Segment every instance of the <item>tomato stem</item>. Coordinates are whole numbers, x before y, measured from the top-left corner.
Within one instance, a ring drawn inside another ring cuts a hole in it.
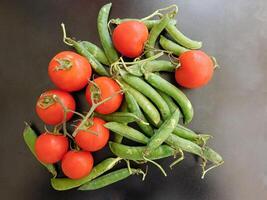
[[[74,138],[80,129],[81,131],[81,127],[83,127],[88,120],[89,118],[93,113],[96,108],[100,105],[106,102],[112,98],[116,95],[123,92],[122,91],[121,89],[120,91],[118,91],[113,94],[109,97],[108,97],[105,99],[97,103],[95,103],[92,99],[92,105],[90,109],[79,125],[77,127],[73,133],[72,135]]]

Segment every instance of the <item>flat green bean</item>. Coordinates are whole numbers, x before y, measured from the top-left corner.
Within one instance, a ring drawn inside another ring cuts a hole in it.
[[[170,96],[177,102],[180,107],[184,117],[184,123],[187,124],[192,120],[193,116],[193,108],[191,103],[183,92],[166,80],[157,75],[153,73],[149,73],[145,74],[145,79],[153,86],[159,90],[160,90]]]
[[[122,180],[125,179],[131,175],[139,174],[141,170],[139,169],[135,169],[131,168],[130,170],[127,168],[123,168],[109,173],[100,177],[97,178],[89,182],[84,184],[77,189],[80,190],[84,190],[82,191],[90,190],[94,190],[99,189],[112,184],[114,183]]]
[[[109,14],[112,4],[113,3],[109,3],[105,5],[100,9],[97,20],[97,26],[100,39],[101,43],[107,58],[108,58],[110,65],[119,59],[119,57],[114,47],[109,33],[108,26],[108,20]]]
[[[176,26],[170,23],[166,26],[166,30],[169,35],[179,44],[187,48],[192,49],[200,49],[202,46],[202,42],[192,40],[187,37],[182,33],[178,30]]]
[[[104,126],[110,130],[118,134],[122,135],[122,136],[131,140],[137,142],[144,144],[145,144],[150,140],[144,134],[135,129],[128,126],[127,125],[116,122],[109,122],[104,125]]]
[[[39,162],[51,173],[54,177],[57,176],[57,172],[53,164],[47,164],[43,163],[37,159],[37,157],[35,151],[35,143],[37,139],[37,136],[34,130],[27,124],[23,132],[23,137],[25,142],[29,149]]]
[[[118,144],[113,142],[109,142],[109,146],[112,152],[116,155],[124,159],[127,159],[137,161],[144,161],[144,150],[145,152],[146,147],[142,147],[138,146],[139,147],[127,146],[122,144]],[[167,145],[161,145],[156,149],[145,156],[147,159],[154,160],[160,159],[174,155],[175,155],[176,151],[172,148]]]
[[[51,180],[51,184],[54,189],[57,190],[61,191],[70,189],[81,186],[81,185],[90,181],[101,175],[115,166],[121,159],[122,158],[108,158],[103,161],[95,166],[92,170],[89,175],[81,179],[77,179],[61,178],[52,178]]]
[[[168,39],[161,35],[160,38],[159,42],[161,46],[163,49],[168,51],[174,54],[175,55],[179,56],[181,54],[187,51],[188,51],[190,50]]]
[[[94,44],[88,41],[82,41],[81,43],[87,50],[88,51],[100,62],[105,65],[109,65],[109,62],[104,52],[101,48]]]

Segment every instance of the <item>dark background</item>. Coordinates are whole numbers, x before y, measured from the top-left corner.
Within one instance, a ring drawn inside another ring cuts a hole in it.
[[[199,166],[189,154],[185,161],[172,171],[168,171],[169,176],[165,179],[155,167],[151,165],[147,180],[141,183],[140,177],[132,177],[124,181],[95,192],[81,192],[77,191],[57,192],[50,187],[49,179],[50,175],[38,163],[26,147],[22,138],[22,133],[24,126],[24,121],[32,122],[42,131],[42,126],[34,111],[36,99],[45,89],[53,87],[47,75],[47,66],[50,59],[57,53],[68,48],[63,44],[60,23],[64,22],[70,35],[74,36],[78,39],[89,40],[99,44],[96,26],[96,21],[98,10],[107,1],[97,0],[58,0],[32,1],[28,0],[6,1],[0,0],[0,7],[0,90],[1,94],[0,103],[1,122],[0,165],[0,194],[2,199],[25,199],[29,200],[44,199],[155,199],[206,199],[216,200],[261,199],[267,199],[267,161],[266,157],[267,145],[267,6],[266,0],[244,0],[226,1],[212,0],[168,1],[114,0],[111,17],[144,17],[156,9],[175,3],[179,4],[178,26],[187,36],[204,41],[204,50],[216,57],[221,67],[217,70],[213,79],[209,85],[201,89],[185,91],[192,102],[195,110],[195,117],[190,127],[197,131],[213,133],[214,138],[210,142],[211,146],[223,155],[225,162],[223,166],[210,172],[204,180],[200,179],[201,172]],[[80,92],[77,96],[83,97]]]

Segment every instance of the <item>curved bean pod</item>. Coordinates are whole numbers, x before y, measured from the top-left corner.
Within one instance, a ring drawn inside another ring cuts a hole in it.
[[[94,113],[94,116],[101,118],[105,121],[110,122],[110,121],[124,123],[138,122],[142,123],[142,119],[139,118],[139,117],[132,113],[128,112],[113,112],[115,113],[108,114],[104,114]]]
[[[147,145],[146,152],[146,154],[157,148],[163,143],[165,142],[165,141],[170,135],[173,131],[177,124],[179,119],[179,115],[180,113],[178,109],[176,109],[173,113],[173,114],[169,116],[169,118],[165,121],[163,123],[158,130],[156,130],[154,134],[150,139]]]
[[[161,35],[160,38],[159,42],[162,48],[165,50],[172,52],[173,54],[178,56],[183,53],[187,51],[188,51],[190,50],[186,48],[182,46],[181,46],[174,42]]]
[[[141,77],[142,75],[143,77],[143,72],[141,71],[148,72],[161,72],[159,71],[171,72],[175,71],[176,67],[174,64],[169,61],[163,60],[156,60],[152,61],[149,61],[142,65],[143,64],[135,64],[127,68],[127,72],[132,75]]]
[[[114,183],[122,180],[125,179],[131,175],[139,174],[141,170],[139,169],[135,169],[131,168],[130,170],[127,168],[123,168],[109,173],[93,180],[79,187],[78,190],[84,190],[82,191],[90,190],[94,190],[99,189],[112,184]]]
[[[187,37],[177,29],[175,25],[169,23],[166,27],[166,30],[169,35],[179,44],[187,48],[192,49],[200,49],[202,46],[202,42],[192,40]]]
[[[88,51],[87,50],[82,44],[73,40],[69,38],[68,37],[68,42],[73,45],[77,52],[83,56],[88,59],[88,60],[91,65],[91,66],[96,73],[103,76],[109,76],[109,74],[101,63]]]
[[[148,51],[145,55],[147,56],[145,57],[150,57],[154,55],[154,52],[148,49],[154,48],[156,41],[161,32],[162,32],[169,23],[170,21],[170,17],[167,15],[165,15],[160,21],[157,25],[153,26],[150,32],[148,41],[147,42],[147,46],[146,50]]]
[[[97,20],[97,26],[101,43],[105,53],[109,61],[109,63],[113,63],[119,59],[117,52],[114,47],[109,33],[108,26],[108,20],[109,14],[112,4],[113,3],[109,3],[105,5],[100,9]]]
[[[173,134],[174,134],[185,139],[187,139],[196,143],[203,146],[211,136],[210,135],[202,134],[197,134],[193,131],[179,124],[178,123],[173,132]]]
[[[105,65],[109,65],[109,62],[103,50],[96,45],[88,41],[83,41],[81,42],[80,42],[87,50],[88,51],[100,62]]]
[[[157,91],[165,101],[167,104],[169,108],[172,113],[177,109],[179,109],[179,111],[180,111],[179,107],[176,105],[172,98],[165,93],[159,90],[157,90]],[[181,119],[182,116],[180,116]],[[179,114],[181,115],[181,113]]]
[[[140,21],[144,23],[149,30],[154,26],[158,24],[161,21],[159,20],[143,20],[131,18],[125,18],[123,19],[118,18],[110,20],[113,21],[111,22],[118,25],[119,24],[126,21]],[[170,22],[171,24],[176,25],[177,21],[175,19],[171,19]]]
[[[144,156],[143,152],[145,151],[146,147],[142,147],[138,146],[139,147],[127,146],[122,144],[118,144],[113,142],[109,142],[109,146],[112,152],[116,155],[124,159],[127,159],[137,161],[142,161],[144,160]],[[146,158],[151,160],[155,160],[171,156],[175,154],[176,153],[175,150],[167,145],[162,145],[158,147],[158,148],[146,155]]]
[[[140,78],[129,74],[122,70],[121,71],[121,76],[124,81],[132,87],[144,95],[148,98],[156,105],[160,112],[164,120],[168,118],[170,115],[171,114],[168,106],[164,100],[157,92],[157,91],[143,80]]]
[[[145,79],[153,86],[159,90],[160,90],[170,96],[177,102],[180,107],[184,117],[184,123],[187,124],[192,120],[193,116],[193,108],[191,103],[183,92],[173,85],[166,80],[157,75],[153,73],[148,73],[146,74],[145,75]]]
[[[122,136],[131,140],[134,141],[144,144],[148,144],[146,143],[150,140],[144,134],[135,129],[128,126],[127,125],[116,122],[108,122],[103,126],[114,132],[121,135]]]
[[[148,122],[147,121],[140,108],[138,104],[134,98],[130,93],[126,91],[125,94],[125,99],[128,105],[128,107],[130,111],[131,112],[140,118],[144,123],[137,121],[137,124],[144,133],[149,136],[153,135],[153,131],[152,127],[148,124],[144,124]]]
[[[57,172],[54,165],[52,164],[47,164],[43,163],[37,159],[37,157],[35,151],[35,143],[37,139],[37,135],[33,129],[27,124],[23,132],[23,137],[25,142],[29,149],[38,161],[51,173],[54,177],[57,176]]]
[[[144,95],[127,84],[121,80],[120,81],[120,82],[125,90],[129,92],[132,96],[133,95],[138,104],[146,114],[151,120],[154,124],[158,124],[160,121],[160,114],[156,108]]]
[[[92,180],[101,175],[115,166],[121,159],[122,158],[108,158],[103,161],[95,166],[94,167],[88,176],[85,177],[81,179],[77,179],[61,178],[52,178],[51,180],[51,184],[54,189],[57,190],[61,191],[70,189],[81,186],[83,184]]]

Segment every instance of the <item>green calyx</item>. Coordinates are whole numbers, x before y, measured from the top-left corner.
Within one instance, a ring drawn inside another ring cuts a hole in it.
[[[55,59],[59,64],[60,65],[56,66],[54,70],[57,71],[63,70],[67,70],[71,69],[72,65],[72,62],[70,60],[66,59],[62,59],[64,58],[60,59]]]
[[[40,99],[37,104],[40,108],[45,109],[46,109],[57,102],[56,101],[53,97],[54,96],[49,95],[47,96],[45,96]]]

